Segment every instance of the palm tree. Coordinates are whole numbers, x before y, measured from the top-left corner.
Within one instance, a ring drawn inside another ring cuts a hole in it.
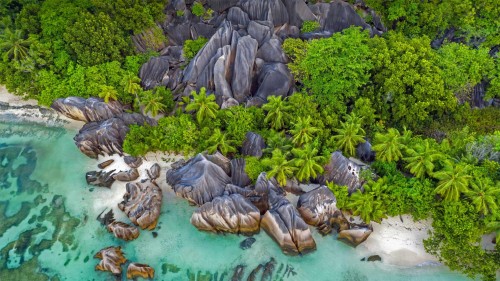
[[[262,160],[262,164],[265,166],[271,167],[271,170],[267,172],[267,178],[275,177],[278,182],[281,186],[286,186],[287,180],[293,177],[294,173],[297,169],[296,167],[292,166],[292,161],[287,159],[286,155],[283,154],[281,150],[275,149],[272,153],[272,158],[266,158]]]
[[[373,221],[380,222],[382,218],[386,217],[386,212],[384,207],[386,204],[385,200],[388,187],[387,183],[386,178],[380,178],[379,180],[375,181],[370,180],[369,182],[363,185],[364,191],[358,190],[352,194],[347,207],[352,210],[354,215],[358,215],[367,223]]]
[[[155,117],[161,111],[167,108],[167,106],[162,103],[162,97],[158,95],[153,94],[151,91],[145,91],[142,97],[141,103],[144,107],[144,112],[146,113],[151,112],[152,116]]]
[[[100,90],[99,97],[103,98],[106,104],[107,103],[109,102],[109,99],[117,100],[118,93],[117,92],[113,86],[102,85]]]
[[[133,95],[137,95],[140,90],[142,90],[140,83],[141,83],[141,79],[135,75],[131,73],[129,73],[123,78],[122,83],[124,86],[124,91],[129,94]]]
[[[209,146],[207,149],[209,153],[213,153],[218,150],[224,155],[226,155],[230,152],[236,152],[236,148],[233,145],[234,141],[226,139],[226,134],[221,132],[219,128],[216,128],[213,133],[211,137],[207,140]]]
[[[415,177],[419,178],[423,178],[426,174],[430,176],[433,172],[435,166],[434,163],[439,160],[444,160],[445,156],[437,150],[432,147],[430,141],[427,139],[420,143],[415,145],[414,149],[408,149],[407,152],[410,156],[403,159],[408,163],[406,167]]]
[[[266,143],[267,147],[263,149],[263,153],[270,155],[272,154],[275,149],[278,149],[286,154],[287,153],[293,148],[290,139],[285,136],[284,132],[277,132],[271,129],[269,137],[266,138]]]
[[[435,190],[435,192],[443,196],[445,201],[457,201],[459,198],[461,193],[466,193],[468,190],[469,181],[471,177],[467,172],[469,170],[467,165],[460,164],[454,165],[449,161],[445,161],[445,164],[443,170],[434,173],[432,176],[439,180],[438,184]]]
[[[296,174],[296,178],[300,181],[307,180],[312,177],[315,178],[319,174],[323,172],[324,170],[321,164],[324,162],[324,156],[317,155],[319,151],[310,144],[306,144],[304,149],[300,149],[294,148],[292,151],[296,158],[292,162],[294,166],[298,168]]]
[[[390,128],[386,134],[376,133],[374,141],[373,149],[376,153],[376,158],[381,161],[388,162],[398,161],[402,157],[402,152],[406,147],[404,143],[406,139],[402,137],[399,131],[394,128]]]
[[[496,220],[498,221],[495,221],[488,223],[486,227],[486,231],[488,231],[495,232],[496,236],[495,239],[497,244],[500,243],[500,221]]]
[[[4,56],[5,55],[7,59],[12,59],[16,61],[22,61],[28,57],[28,49],[31,43],[31,39],[24,39],[21,30],[15,30],[13,33],[9,28],[5,29],[3,34],[0,34],[0,49],[5,52]]]
[[[351,116],[346,122],[341,122],[341,129],[334,129],[339,134],[332,137],[335,142],[336,148],[342,149],[345,154],[349,156],[354,156],[356,147],[360,143],[365,142],[364,137],[365,131],[361,127],[361,118],[356,118],[355,116]]]
[[[187,111],[196,111],[196,119],[200,125],[206,118],[216,119],[216,111],[220,108],[215,101],[215,95],[206,95],[206,90],[203,86],[198,94],[194,91],[190,92],[193,98],[187,105],[185,109]]]
[[[470,183],[471,189],[465,193],[471,200],[477,211],[485,215],[491,213],[498,208],[497,204],[498,196],[500,193],[500,187],[491,185],[490,186],[491,182],[483,178],[477,178]]]
[[[283,101],[281,96],[267,96],[268,103],[263,105],[262,108],[268,112],[264,120],[266,123],[270,123],[272,129],[279,130],[285,126],[284,121],[288,119],[289,117],[288,111],[291,109],[291,106],[286,104],[285,101]]]
[[[294,123],[294,128],[289,132],[291,132],[293,136],[292,141],[297,147],[306,144],[310,143],[313,138],[313,134],[314,134],[320,131],[318,128],[311,126],[312,119],[310,115],[305,118],[299,117],[298,118],[297,122]]]

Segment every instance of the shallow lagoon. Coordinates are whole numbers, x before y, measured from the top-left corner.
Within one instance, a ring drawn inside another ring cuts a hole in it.
[[[377,262],[363,262],[356,250],[337,240],[332,235],[324,237],[313,231],[318,250],[303,257],[291,257],[283,255],[278,247],[264,231],[255,236],[256,241],[249,250],[239,249],[239,243],[247,237],[232,235],[217,235],[198,231],[188,222],[194,208],[167,190],[167,185],[163,183],[164,197],[162,214],[156,231],[158,235],[155,239],[151,232],[142,231],[139,238],[131,242],[126,242],[116,239],[95,219],[104,207],[105,200],[120,193],[123,186],[114,185],[112,189],[88,187],[83,176],[86,171],[95,170],[97,163],[81,154],[73,143],[74,132],[59,128],[50,128],[34,125],[0,124],[0,280],[116,280],[110,273],[95,272],[94,267],[99,261],[92,256],[103,247],[121,245],[128,260],[149,264],[156,269],[155,280],[230,280],[235,267],[243,265],[247,277],[254,268],[274,258],[276,262],[273,280],[362,281],[367,280],[469,280],[462,275],[452,272],[441,266],[424,266],[412,268],[405,268],[390,266]]]

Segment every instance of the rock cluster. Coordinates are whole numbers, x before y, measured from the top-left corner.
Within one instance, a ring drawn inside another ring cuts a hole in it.
[[[94,258],[102,259],[101,260],[98,265],[96,265],[95,269],[101,271],[108,271],[116,275],[120,275],[122,271],[121,265],[127,261],[120,247],[108,247],[101,250],[95,254]]]
[[[144,229],[151,230],[155,228],[160,214],[162,202],[162,192],[156,183],[148,182],[144,183],[128,183],[126,186],[126,192],[124,196],[124,200],[117,206],[128,216],[132,223]]]
[[[318,178],[322,184],[326,184],[326,182],[334,182],[335,184],[348,187],[349,194],[354,192],[361,187],[362,183],[359,174],[361,170],[361,167],[352,161],[342,155],[338,150],[331,155],[329,163],[324,167],[324,174]]]

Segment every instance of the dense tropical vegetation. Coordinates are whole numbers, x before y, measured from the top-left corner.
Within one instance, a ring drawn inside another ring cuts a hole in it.
[[[202,88],[175,102],[171,91],[161,86],[148,91],[143,90],[137,75],[142,64],[157,51],[152,43],[150,51],[140,53],[132,48],[131,38],[144,30],[157,28],[155,22],[162,19],[164,1],[155,0],[139,1],[0,0],[0,80],[10,91],[36,99],[43,105],[50,105],[55,98],[71,96],[100,96],[106,100],[118,100],[153,116],[164,113],[155,127],[132,126],[123,147],[130,155],[142,155],[150,151],[169,151],[189,155],[203,151],[218,151],[232,157],[244,157],[238,152],[248,131],[256,132],[265,138],[267,146],[261,158],[246,157],[246,172],[254,181],[262,170],[283,185],[293,179],[303,182],[314,180],[320,175],[332,152],[340,150],[347,156],[356,156],[357,145],[370,141],[376,154],[375,160],[363,174],[364,190],[349,194],[346,187],[328,184],[338,199],[337,205],[368,222],[402,214],[411,214],[414,219],[432,218],[434,230],[425,244],[428,251],[437,256],[452,269],[493,281],[500,264],[500,242],[492,250],[481,247],[484,234],[495,233],[498,242],[500,234],[500,109],[491,107],[472,108],[471,89],[480,82],[486,84],[486,98],[500,97],[500,58],[494,47],[500,44],[500,5],[493,0],[463,1],[454,0],[438,1],[365,0],[366,4],[379,13],[389,30],[383,36],[371,37],[368,32],[352,27],[329,38],[311,40],[285,39],[283,48],[289,59],[289,67],[295,78],[298,92],[286,98],[271,96],[262,108],[238,106],[220,109],[213,95]],[[200,38],[185,43],[184,50],[187,59],[192,59],[208,39]],[[452,29],[461,39],[435,47],[433,41]],[[200,17],[210,17],[212,13],[197,1],[191,12]],[[311,32],[318,28],[317,22],[305,22],[302,32]],[[165,41],[162,33],[154,32],[154,42]]]

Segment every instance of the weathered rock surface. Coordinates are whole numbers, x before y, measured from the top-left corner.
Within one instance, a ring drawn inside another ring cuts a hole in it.
[[[341,152],[337,151],[332,154],[329,162],[324,168],[324,174],[318,178],[321,184],[326,184],[326,182],[333,182],[338,185],[347,186],[350,194],[354,192],[361,187],[361,181],[359,177],[360,167],[355,163],[343,156]]]
[[[224,232],[249,235],[259,232],[260,212],[254,205],[239,194],[233,194],[216,197],[210,202],[205,203],[194,212],[191,218],[191,223],[200,230],[215,232]]]
[[[98,168],[101,169],[103,169],[107,167],[113,163],[114,161],[113,159],[109,159],[109,160],[103,162],[99,164],[98,163]]]
[[[128,216],[132,223],[144,229],[151,230],[155,228],[160,214],[162,202],[162,191],[155,183],[148,182],[144,183],[127,183],[126,188],[126,192],[124,196],[124,200],[117,206]]]
[[[334,195],[327,187],[323,185],[306,193],[302,194],[299,198],[297,205],[298,210],[305,222],[310,225],[320,227],[323,234],[329,233],[335,224],[341,229],[346,229],[350,226],[342,213],[336,206],[336,199]]]
[[[310,252],[316,249],[316,245],[309,228],[295,208],[285,197],[275,194],[272,189],[269,196],[270,208],[262,217],[261,226],[279,245],[284,253],[292,255],[303,254]]]
[[[112,170],[108,172],[102,171],[91,171],[86,173],[86,180],[87,184],[101,187],[105,187],[110,188],[113,183],[114,183],[115,179],[113,176],[115,170]]]
[[[137,169],[135,168],[134,168],[127,171],[121,171],[114,174],[113,177],[116,180],[124,182],[128,182],[133,181],[139,178],[139,173]]]
[[[154,163],[148,171],[147,169],[148,178],[149,176],[150,181],[155,181],[156,179],[160,177],[161,168],[158,163]]]
[[[133,168],[137,168],[141,166],[143,162],[142,158],[138,157],[129,156],[125,156],[124,158],[123,156],[124,161],[129,167]]]
[[[206,153],[203,154],[206,159],[212,162],[222,168],[228,176],[231,176],[231,160],[230,160],[218,151],[217,150],[214,154],[210,154]]]
[[[136,263],[131,263],[128,265],[127,272],[127,279],[134,279],[138,277],[141,277],[147,279],[153,279],[154,277],[155,271],[153,268],[146,264]]]
[[[266,146],[264,139],[259,134],[252,132],[247,132],[242,147],[241,151],[243,155],[248,156],[253,156],[258,158],[262,157],[263,153],[263,151],[262,151]]]
[[[121,247],[109,247],[101,250],[95,254],[94,258],[102,259],[97,266],[96,264],[95,270],[104,271],[108,271],[116,275],[120,275],[122,271],[121,266],[123,264],[127,261],[121,250]]]
[[[158,86],[167,86],[169,81],[169,77],[168,77],[167,73],[169,69],[169,58],[164,56],[158,57],[153,57],[149,59],[149,61],[143,64],[139,72],[139,76],[141,79],[141,84],[144,88],[146,90],[152,89]]]
[[[373,231],[371,227],[370,226],[362,225],[351,225],[350,229],[340,231],[337,237],[337,239],[344,241],[351,245],[355,247],[357,246],[366,240],[372,232]]]
[[[246,162],[244,158],[236,158],[238,159],[233,159],[230,161],[231,171],[231,183],[237,186],[241,187],[245,187],[251,184],[251,181],[248,175],[245,170]]]
[[[135,113],[131,114],[127,113],[122,113],[106,120],[97,122],[92,122],[85,124],[74,138],[76,144],[80,151],[91,158],[96,158],[100,155],[106,154],[111,155],[117,153],[122,155],[123,151],[122,147],[125,137],[129,130],[129,125],[141,125],[148,124],[152,126],[156,125],[156,121],[140,114]]]
[[[370,142],[366,141],[365,142],[358,144],[358,146],[356,148],[356,153],[357,157],[363,161],[367,162],[371,162],[375,160],[375,151],[372,150],[372,146]]]
[[[122,113],[123,111],[123,106],[117,101],[112,100],[106,104],[101,98],[92,98],[86,99],[79,97],[69,97],[67,98],[61,98],[54,101],[50,107],[69,118],[80,121],[87,122],[93,122],[106,120]]]
[[[137,227],[118,221],[114,221],[109,224],[106,227],[108,231],[109,232],[113,233],[114,236],[118,238],[126,241],[130,241],[135,239],[139,237],[139,231]]]
[[[177,168],[173,168],[168,171],[166,176],[168,184],[172,186],[176,194],[181,197],[186,199],[191,203],[200,206],[223,194],[226,184],[230,183],[230,178],[221,167],[210,161],[201,154],[198,154],[197,156],[191,159],[183,166]]]

